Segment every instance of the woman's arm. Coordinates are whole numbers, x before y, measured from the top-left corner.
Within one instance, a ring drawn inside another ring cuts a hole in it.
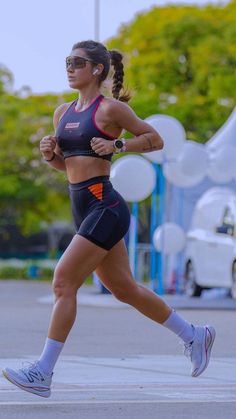
[[[163,148],[164,144],[163,140],[156,130],[149,124],[139,118],[129,106],[121,102],[114,100],[107,101],[105,111],[107,120],[109,120],[109,124],[115,126],[119,133],[124,129],[136,136],[126,141],[126,152],[133,152],[142,153],[160,150]],[[91,148],[99,155],[103,155],[115,152],[115,149],[112,141],[99,138],[93,138],[91,141]]]
[[[46,136],[41,140],[40,145],[40,150],[45,160],[51,166],[56,169],[62,171],[66,171],[66,168],[63,156],[62,155],[61,151],[57,143],[57,138],[54,136]],[[62,104],[55,110],[53,118],[53,122],[55,133],[58,126],[61,117],[63,113],[64,113],[68,106],[68,104]]]
[[[150,125],[144,121],[139,118],[129,106],[121,102],[113,102],[110,107],[110,111],[112,111],[113,117],[114,122],[123,129],[129,132],[135,136],[126,142],[126,152],[135,152],[142,153],[160,150],[163,148],[164,144],[163,140],[157,131]]]

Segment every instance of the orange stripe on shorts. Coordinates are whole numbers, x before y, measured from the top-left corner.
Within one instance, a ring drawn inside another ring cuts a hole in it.
[[[103,198],[103,183],[97,183],[99,184],[94,184],[88,187],[88,188],[90,191],[98,200],[102,200]]]

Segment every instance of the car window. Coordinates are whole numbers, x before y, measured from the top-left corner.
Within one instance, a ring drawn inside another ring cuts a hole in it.
[[[229,206],[227,206],[223,212],[222,223],[221,225],[217,227],[217,232],[220,233],[231,235],[231,236],[234,235],[235,227],[235,219],[234,214]]]

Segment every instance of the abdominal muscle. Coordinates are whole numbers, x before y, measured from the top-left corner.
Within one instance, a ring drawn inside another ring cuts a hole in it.
[[[110,175],[110,171],[111,163],[104,159],[94,157],[82,156],[73,156],[71,157],[67,157],[65,160],[66,169],[67,173],[67,177],[70,183],[76,183],[84,181],[89,179],[93,177]]]

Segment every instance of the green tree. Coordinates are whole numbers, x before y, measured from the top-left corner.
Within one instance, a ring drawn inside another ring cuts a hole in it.
[[[36,231],[43,221],[49,222],[59,218],[66,219],[70,218],[68,200],[67,186],[64,173],[53,170],[42,160],[39,150],[39,141],[43,136],[53,132],[52,121],[53,110],[63,101],[70,100],[69,96],[46,95],[22,97],[17,94],[12,94],[3,89],[0,104],[0,225],[15,223],[21,226],[25,233]]]
[[[140,117],[144,118],[153,114],[161,113],[172,115],[181,121],[185,128],[189,139],[204,142],[219,128],[228,117],[236,102],[236,0],[232,0],[228,5],[209,5],[204,7],[184,6],[153,7],[150,11],[139,15],[129,24],[122,26],[117,36],[108,42],[109,49],[116,48],[124,52],[126,61],[126,79],[128,87],[134,93],[131,105]],[[76,94],[47,95],[32,95],[29,87],[23,87],[19,92],[13,93],[13,75],[2,65],[0,69],[0,224],[11,222],[20,224],[26,232],[38,229],[42,221],[52,221],[59,218],[70,219],[70,213],[65,175],[50,168],[42,161],[39,151],[39,141],[45,135],[53,132],[52,117],[54,109],[62,102],[71,100]]]
[[[227,6],[217,5],[209,5],[204,7],[186,6],[153,7],[150,11],[144,14],[139,14],[130,24],[122,26],[117,37],[109,40],[109,48],[117,48],[125,53],[126,63],[126,78],[128,86],[134,93],[131,104],[139,115],[144,118],[152,114],[162,113],[172,115],[181,121],[185,128],[189,138],[201,142],[206,142],[228,117],[236,102],[236,47],[235,43],[236,27],[236,1],[232,0]]]
[[[0,64],[0,96],[1,96],[6,92],[10,90],[13,86],[13,76],[11,72],[3,65]]]

